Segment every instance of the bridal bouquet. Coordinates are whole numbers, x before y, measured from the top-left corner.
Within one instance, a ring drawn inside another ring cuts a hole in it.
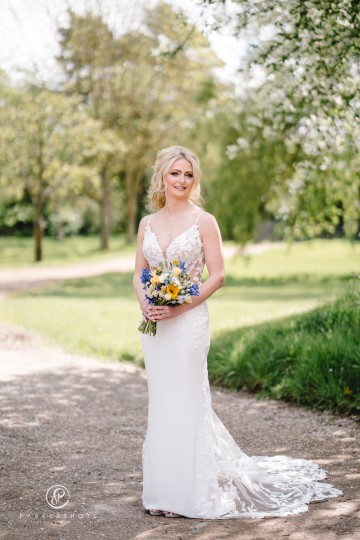
[[[174,258],[167,266],[162,261],[156,267],[146,268],[142,269],[141,281],[146,292],[145,296],[151,304],[156,306],[163,305],[174,305],[192,302],[191,296],[199,296],[199,283],[191,283],[190,275],[187,271],[184,263]],[[145,319],[139,325],[138,330],[145,334],[156,335],[157,326],[157,322]]]

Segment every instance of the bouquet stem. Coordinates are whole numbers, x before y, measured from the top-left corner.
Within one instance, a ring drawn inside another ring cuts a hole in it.
[[[138,328],[139,331],[145,334],[148,334],[154,336],[156,335],[157,327],[157,322],[149,319],[144,319],[140,324]]]

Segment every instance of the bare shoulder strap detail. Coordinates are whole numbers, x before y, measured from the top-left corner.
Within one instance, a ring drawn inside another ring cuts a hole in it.
[[[205,213],[204,209],[203,211],[202,209],[201,211],[198,215],[196,222],[197,225],[199,221],[201,215]]]
[[[149,227],[150,223],[151,215],[148,216],[148,222],[147,224]]]

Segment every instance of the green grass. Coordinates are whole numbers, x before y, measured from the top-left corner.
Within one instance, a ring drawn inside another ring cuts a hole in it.
[[[142,316],[134,296],[131,273],[118,273],[83,279],[67,280],[60,284],[52,285],[24,294],[14,294],[0,304],[0,318],[20,325],[39,333],[60,345],[69,352],[76,352],[112,360],[126,359],[141,362],[140,333],[136,330]]]
[[[245,388],[264,396],[284,399],[321,409],[326,409],[338,412],[360,412],[360,288],[358,283],[350,287],[340,299],[301,315],[270,323],[265,323],[256,327],[241,328],[221,333],[217,338],[212,340],[208,360],[210,381],[235,390]]]
[[[67,265],[79,262],[89,262],[104,259],[113,258],[120,255],[131,255],[135,253],[135,242],[131,245],[125,244],[125,239],[122,234],[121,236],[113,236],[110,240],[110,249],[105,252],[99,249],[99,236],[86,236],[66,237],[62,242],[54,238],[45,237],[43,240],[43,260],[40,262],[34,262],[34,250],[32,238],[10,237],[0,237],[0,269],[27,267],[38,267]]]
[[[284,249],[274,249],[260,255],[246,258],[238,256],[226,261],[226,273],[233,277],[250,278],[265,278],[269,281],[273,278],[289,279],[290,277],[300,279],[304,276],[315,276],[322,277],[327,276],[344,275],[360,271],[360,242],[350,242],[338,239],[333,240],[315,240],[300,242],[296,242],[289,246],[284,243]]]
[[[242,331],[253,340],[261,334],[268,323],[285,324],[285,330],[271,330],[282,342],[287,334],[286,317],[297,315],[301,321],[301,314],[336,299],[345,293],[349,280],[360,268],[360,243],[353,247],[346,242],[336,240],[294,244],[290,250],[279,250],[257,255],[250,259],[235,257],[226,261],[226,281],[224,286],[208,299],[212,344],[209,358],[210,376],[222,384],[226,384],[225,373],[232,372],[238,349],[242,351]],[[141,316],[132,285],[132,273],[118,273],[83,279],[70,280],[22,294],[13,294],[0,304],[0,318],[31,329],[56,342],[67,350],[95,356],[108,360],[132,360],[143,366],[140,334],[137,329]],[[223,379],[217,379],[218,375],[213,354],[222,348],[229,363],[225,365],[223,357],[219,361]],[[278,387],[276,396],[286,397],[284,387]],[[311,345],[316,350],[317,335],[315,331]],[[229,348],[233,342],[238,344],[234,349]],[[338,355],[341,349],[338,343]]]
[[[228,329],[241,327],[258,323],[311,309],[323,302],[333,299],[342,294],[349,279],[360,270],[360,243],[353,244],[340,240],[316,240],[308,242],[299,242],[284,250],[273,250],[248,258],[238,256],[225,260],[225,270],[226,276],[225,285],[208,301],[211,315],[211,323],[213,334]]]

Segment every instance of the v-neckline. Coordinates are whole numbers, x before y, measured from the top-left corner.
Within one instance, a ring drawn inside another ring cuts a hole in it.
[[[198,223],[196,222],[182,232],[180,233],[170,242],[165,251],[166,256],[164,256],[164,254],[161,248],[156,234],[151,227],[150,223],[147,224],[147,227],[153,235],[160,253],[161,253],[162,257],[165,262],[167,261],[167,253],[169,249],[175,241],[176,240],[194,227],[198,227]]]

